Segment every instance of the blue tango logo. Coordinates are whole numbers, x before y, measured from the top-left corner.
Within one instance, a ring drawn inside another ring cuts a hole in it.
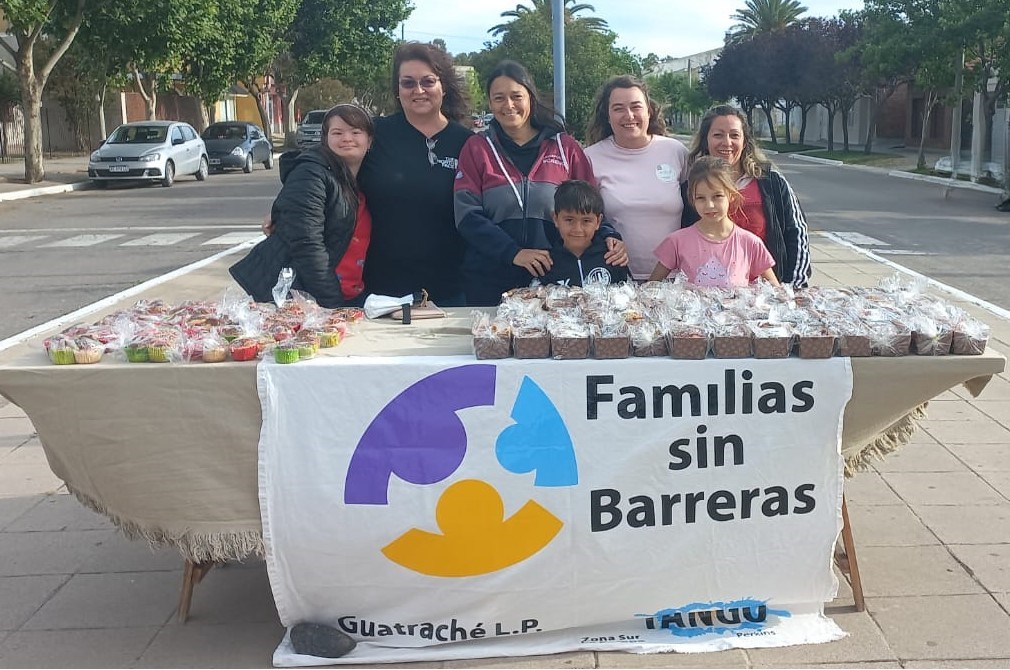
[[[719,635],[740,635],[755,634],[774,624],[778,618],[787,618],[792,615],[786,610],[768,609],[767,602],[749,598],[728,602],[696,602],[677,608],[660,610],[654,614],[638,614],[634,616],[645,618],[646,629],[655,630],[667,630],[675,637],[693,638],[708,634]]]

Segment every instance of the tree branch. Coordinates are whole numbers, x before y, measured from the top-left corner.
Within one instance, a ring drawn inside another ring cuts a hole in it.
[[[50,74],[57,63],[70,47],[82,24],[84,16],[84,8],[87,0],[77,0],[77,7],[75,15],[65,36],[58,47],[43,67],[39,72],[38,77],[41,86],[44,87]]]
[[[49,5],[44,17],[39,22],[28,37],[28,42],[33,45],[41,35],[58,1],[59,0],[50,0]]]
[[[146,102],[150,102],[150,98],[143,86],[140,73],[135,61],[130,61],[129,67],[134,76],[134,81],[139,92],[142,97]]]

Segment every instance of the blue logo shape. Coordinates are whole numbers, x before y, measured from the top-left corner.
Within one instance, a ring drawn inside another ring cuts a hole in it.
[[[786,610],[773,610],[767,608],[767,602],[750,598],[728,602],[696,602],[677,608],[661,610],[654,614],[636,614],[637,617],[646,617],[646,627],[650,629],[667,629],[674,636],[691,638],[709,634],[721,635],[741,631],[758,631],[767,628],[769,616],[784,618],[791,617],[791,613]]]
[[[556,407],[542,389],[525,375],[510,415],[516,423],[502,430],[496,442],[496,458],[503,468],[515,474],[523,474],[535,471],[534,485],[538,487],[550,487],[573,486],[578,484],[577,464],[572,440],[561,416]]]

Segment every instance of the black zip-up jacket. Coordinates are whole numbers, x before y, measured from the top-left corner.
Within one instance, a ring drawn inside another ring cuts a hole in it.
[[[282,155],[279,162],[282,189],[272,205],[271,216],[274,227],[273,233],[254,247],[247,256],[231,267],[229,271],[237,283],[258,302],[273,301],[272,292],[282,268],[291,267],[295,273],[293,288],[308,292],[323,307],[332,308],[345,304],[339,279],[335,271],[351,240],[356,224],[356,210],[343,192],[327,161],[318,148],[300,152],[288,152]]]
[[[804,213],[794,193],[785,178],[776,169],[768,168],[763,176],[757,179],[767,225],[765,245],[775,261],[773,271],[781,283],[790,283],[797,288],[805,288],[811,275],[810,254],[808,231]],[[682,197],[685,204],[682,219],[682,228],[692,225],[701,218],[688,200],[686,182],[681,182]]]
[[[561,244],[554,246],[550,251],[553,266],[541,280],[543,284],[561,284],[569,286],[584,286],[585,282],[602,281],[612,284],[628,281],[629,271],[627,267],[614,266],[606,263],[604,258],[608,250],[605,238],[596,233],[589,248],[585,250],[581,256],[577,257]]]

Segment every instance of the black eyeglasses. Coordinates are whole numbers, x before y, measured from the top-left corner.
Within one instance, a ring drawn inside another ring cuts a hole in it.
[[[433,167],[438,163],[438,158],[434,152],[434,148],[438,140],[431,138],[426,138],[426,143],[428,154],[429,165]]]
[[[404,77],[399,79],[399,87],[405,90],[414,90],[419,84],[423,90],[432,90],[438,83],[440,81],[438,77],[433,75],[429,75],[416,79],[409,77]]]

